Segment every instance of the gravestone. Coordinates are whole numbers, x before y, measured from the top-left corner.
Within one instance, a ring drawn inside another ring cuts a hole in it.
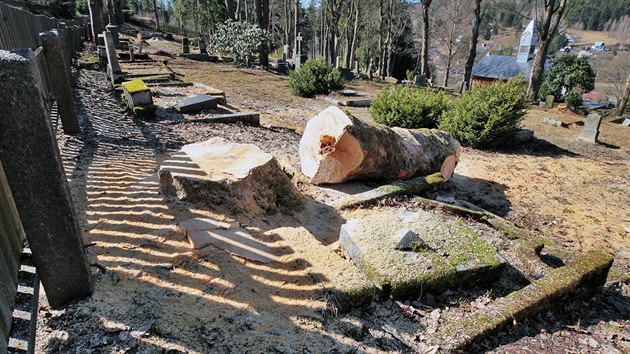
[[[80,132],[80,127],[75,108],[71,86],[68,80],[67,72],[72,69],[67,67],[65,60],[63,58],[63,51],[59,34],[57,30],[53,30],[44,33],[40,33],[40,37],[50,77],[62,122],[62,126],[65,133],[72,134]]]
[[[208,54],[205,38],[202,36],[199,38],[199,42],[200,54]]]
[[[134,50],[133,46],[129,46],[129,53],[130,61],[133,62],[134,60]]]
[[[114,44],[117,48],[120,44],[119,37],[118,26],[117,26],[110,23],[109,24],[105,26],[106,30],[112,34],[113,42],[114,40]]]
[[[0,50],[0,128],[0,158],[34,258],[35,263],[50,305],[55,309],[77,298],[89,296],[93,290],[91,270],[84,253],[84,248],[79,225],[55,135],[44,105],[43,94],[38,88],[41,80],[37,61],[31,49],[21,49],[10,51]]]
[[[356,60],[354,62],[354,72],[357,76],[358,75],[360,71],[359,68],[359,62],[360,61]]]
[[[286,43],[283,47],[282,60],[283,62],[287,62],[288,58],[289,50],[289,45],[287,44]]]
[[[107,57],[108,61],[107,72],[110,79],[113,84],[119,81],[121,72],[120,66],[117,57],[113,40],[112,33],[105,31],[103,33],[105,40],[105,44]]]
[[[505,261],[490,244],[483,240],[480,235],[462,222],[421,210],[415,211],[404,211],[392,208],[384,208],[376,217],[359,213],[357,217],[349,220],[341,226],[339,244],[348,258],[378,287],[395,299],[406,299],[430,292],[439,292],[468,283],[476,284],[493,281],[499,278],[505,266]]]
[[[630,127],[630,118],[625,118],[621,124],[622,126],[626,127]]]
[[[97,46],[104,46],[105,44],[105,38],[103,34],[102,33],[97,35]]]
[[[203,94],[198,95],[190,96],[185,98],[181,101],[174,107],[178,112],[183,113],[193,112],[208,109],[217,109],[217,98],[212,96]]]
[[[336,61],[335,66],[338,70],[339,69],[342,67],[343,60],[343,57],[342,56],[338,56],[337,58],[336,56]]]
[[[302,60],[301,49],[301,42],[303,38],[299,32],[295,39],[296,43],[296,45],[294,49],[294,58],[295,70],[297,70],[300,68]]]
[[[601,122],[602,117],[596,113],[592,113],[588,115],[583,128],[577,138],[579,140],[595,144],[597,141],[599,133],[599,129]]]
[[[187,37],[183,37],[182,40],[182,53],[184,54],[188,54],[190,53],[189,40]]]
[[[134,80],[123,83],[122,85],[126,101],[129,108],[133,109],[139,106],[144,106],[153,104],[151,92],[149,88],[145,84],[142,80]]]
[[[552,109],[555,97],[552,95],[548,95],[546,98],[544,107],[547,109]]]

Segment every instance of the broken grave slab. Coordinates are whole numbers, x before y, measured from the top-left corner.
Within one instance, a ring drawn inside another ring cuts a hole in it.
[[[608,273],[613,261],[612,256],[600,251],[592,251],[580,256],[563,267],[552,270],[541,279],[535,281],[526,287],[499,299],[494,303],[442,329],[433,336],[432,342],[439,345],[447,352],[451,352],[463,350],[474,342],[500,330],[511,323],[522,322],[525,318],[536,316],[540,313],[565,302],[568,297],[590,295],[606,282]]]
[[[224,221],[208,218],[194,218],[183,221],[178,224],[178,230],[185,235],[194,249],[201,249],[212,245],[243,258],[264,263],[275,262],[279,261],[279,258],[273,254],[273,250],[264,243],[257,240],[245,229],[241,227],[237,221]]]
[[[183,113],[195,112],[207,109],[217,109],[217,98],[212,96],[203,94],[191,96],[185,98],[176,104],[174,107],[178,112]]]
[[[179,199],[193,202],[232,214],[273,214],[279,211],[290,214],[303,208],[300,194],[279,166],[275,158],[254,145],[232,143],[218,137],[200,143],[186,145],[177,153],[162,163],[159,172],[162,191],[167,195],[175,196]]]
[[[370,280],[387,295],[400,299],[415,297],[427,292],[440,292],[452,287],[468,283],[476,283],[491,282],[499,278],[505,265],[505,261],[494,249],[469,227],[458,219],[442,217],[425,211],[410,212],[399,209],[385,209],[379,215],[355,218],[342,225],[339,242],[345,253]],[[405,251],[396,249],[399,237],[405,228],[418,236],[421,241],[412,242],[412,250]]]

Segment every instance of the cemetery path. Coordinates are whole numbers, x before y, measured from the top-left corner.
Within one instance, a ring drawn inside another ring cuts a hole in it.
[[[95,267],[95,292],[91,298],[72,304],[63,312],[47,309],[44,298],[39,320],[37,347],[40,352],[82,352],[97,349],[102,352],[121,353],[130,352],[150,353],[167,351],[192,353],[226,352],[307,352],[350,351],[356,348],[366,351],[400,351],[402,345],[377,328],[372,340],[358,342],[350,337],[332,321],[325,320],[336,312],[327,289],[359,278],[358,272],[335,252],[332,243],[343,220],[331,208],[309,200],[304,212],[295,216],[272,216],[264,220],[240,220],[258,241],[267,243],[282,262],[261,264],[231,255],[213,246],[193,251],[184,236],[176,231],[176,223],[194,217],[211,217],[222,219],[224,215],[166,198],[161,194],[157,174],[159,164],[183,144],[183,139],[166,124],[136,120],[121,110],[102,73],[84,70],[79,72],[75,99],[83,127],[81,136],[58,136],[65,168],[84,233],[84,239],[90,261],[105,270],[104,274]],[[404,336],[412,336],[421,325],[405,319],[400,313],[392,313],[391,321]],[[243,139],[266,140],[270,138],[253,134]],[[239,127],[235,134],[247,134],[247,128]]]
[[[184,144],[196,142],[218,135],[233,141],[254,143],[290,165],[296,165],[298,134],[268,124],[287,125],[299,131],[311,114],[327,104],[291,97],[286,80],[247,69],[245,73],[223,64],[196,63],[177,58],[173,67],[202,82],[222,89],[242,107],[261,110],[267,127],[255,128],[232,125],[171,124],[138,121],[122,111],[102,72],[83,70],[78,73],[75,100],[84,130],[80,136],[58,136],[64,163],[81,220],[90,260],[106,268],[105,274],[94,268],[97,290],[92,298],[76,302],[63,311],[52,311],[42,302],[38,327],[37,352],[97,352],[122,353],[249,351],[254,352],[412,352],[405,341],[424,349],[421,341],[440,327],[479,308],[491,305],[497,295],[484,288],[460,289],[422,296],[421,303],[431,302],[440,312],[432,315],[433,309],[421,308],[421,315],[408,315],[395,302],[387,301],[346,315],[334,316],[328,289],[358,277],[356,270],[338,256],[335,242],[340,224],[352,214],[341,214],[309,198],[305,211],[295,216],[276,216],[259,220],[242,220],[257,240],[270,244],[284,261],[278,265],[262,265],[240,259],[212,247],[193,252],[184,237],[175,231],[174,224],[187,218],[201,216],[224,217],[215,212],[166,199],[160,193],[156,173],[160,163]],[[457,172],[460,178],[439,192],[474,202],[510,219],[520,221],[558,241],[564,247],[577,250],[601,247],[617,252],[616,272],[628,273],[627,203],[628,165],[609,165],[600,159],[627,159],[628,143],[622,138],[605,141],[623,148],[613,157],[606,148],[594,156],[576,156],[575,147],[552,140],[561,133],[538,127],[538,116],[526,118],[525,126],[536,129],[537,137],[553,142],[557,147],[538,141],[513,151],[487,152],[468,150]],[[605,350],[627,347],[629,286],[621,282],[593,299],[572,302],[561,310],[522,324],[512,334],[509,329],[481,343],[477,349],[504,351],[593,348],[592,338]],[[566,329],[580,320],[588,331]],[[369,117],[369,110],[362,109],[361,117]],[[275,86],[265,86],[268,80],[276,80]],[[391,327],[403,337],[393,337]]]

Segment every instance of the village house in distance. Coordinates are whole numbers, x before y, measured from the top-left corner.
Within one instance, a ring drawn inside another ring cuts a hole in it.
[[[521,36],[518,53],[516,57],[511,56],[493,55],[488,54],[476,65],[472,69],[472,79],[473,85],[478,84],[490,84],[497,80],[507,80],[520,74],[522,74],[526,80],[529,80],[532,67],[533,60],[537,50],[538,35],[536,29],[534,20],[532,20],[524,31]],[[546,61],[545,68],[546,72],[550,66],[550,63]]]

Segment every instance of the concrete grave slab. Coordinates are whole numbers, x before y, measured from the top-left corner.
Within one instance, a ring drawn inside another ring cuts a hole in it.
[[[630,118],[626,118],[622,121],[621,125],[625,127],[630,127]]]
[[[495,281],[501,275],[506,261],[475,232],[459,220],[444,218],[425,211],[406,212],[402,209],[386,209],[377,217],[353,218],[341,227],[339,243],[346,254],[365,274],[373,283],[385,293],[400,299],[418,296],[427,292],[440,292],[452,287],[471,282],[478,283]],[[420,241],[414,251],[397,250],[396,246],[401,229],[405,229],[417,235]]]
[[[178,224],[178,230],[185,235],[194,249],[201,249],[210,246],[214,246],[241,257],[260,262],[266,263],[279,261],[279,258],[273,254],[273,250],[264,243],[257,240],[251,236],[248,231],[241,227],[237,221],[224,221],[208,218],[194,218],[183,221]]]
[[[601,123],[602,117],[596,113],[592,113],[588,115],[583,127],[580,133],[577,138],[579,140],[595,144],[597,141],[599,133],[599,128]]]
[[[203,94],[198,95],[190,96],[185,98],[181,101],[177,103],[174,107],[178,112],[182,113],[186,113],[199,111],[207,109],[217,109],[217,98],[212,96]]]
[[[567,127],[567,124],[561,121],[557,120],[547,117],[546,116],[543,120],[543,123],[549,124],[554,126],[563,127]]]
[[[222,138],[214,138],[201,143],[186,145],[177,153],[162,163],[159,172],[161,187],[165,194],[211,207],[217,210],[233,213],[261,213],[272,214],[278,212],[292,213],[302,208],[301,197],[287,176],[280,168],[274,157],[252,144],[241,144],[231,143]]]

